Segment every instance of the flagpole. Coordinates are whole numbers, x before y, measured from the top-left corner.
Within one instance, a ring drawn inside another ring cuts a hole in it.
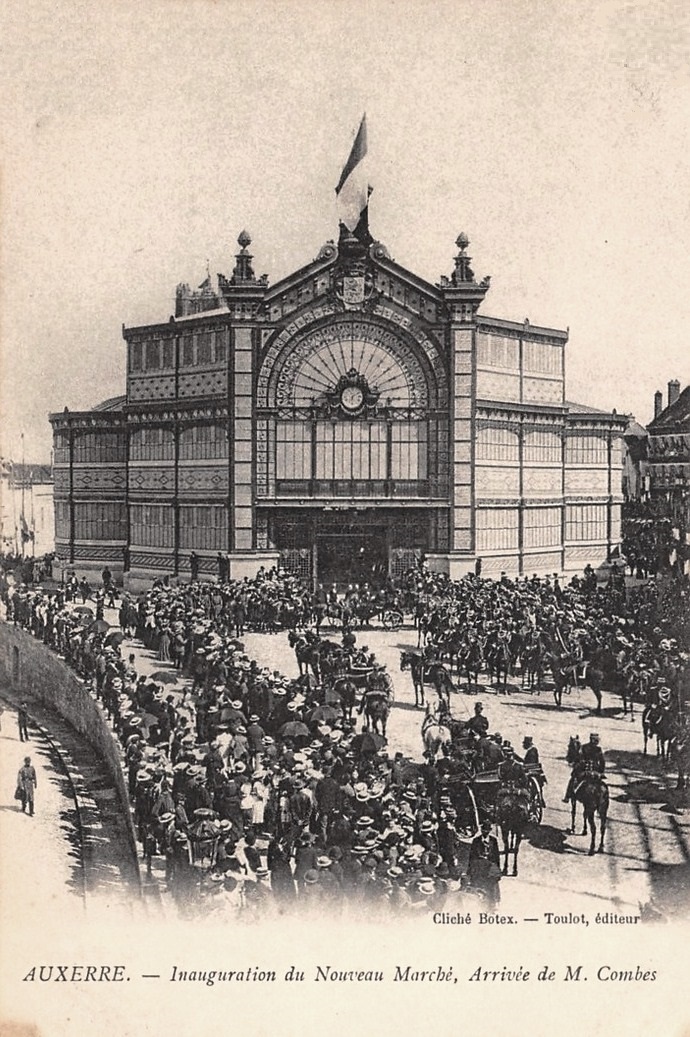
[[[21,536],[22,548],[21,553],[23,559],[25,556],[25,546],[24,531],[26,522],[25,515],[25,454],[24,433],[22,430],[21,435],[21,464],[22,468],[21,477],[21,514],[20,518],[21,524]]]
[[[30,526],[31,542],[31,557],[35,559],[35,522],[34,499],[33,474],[33,468],[30,475],[29,489],[30,491],[30,516],[31,522]]]

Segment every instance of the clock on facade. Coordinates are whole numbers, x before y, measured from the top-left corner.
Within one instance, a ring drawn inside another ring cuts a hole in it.
[[[340,398],[341,405],[344,410],[351,412],[356,412],[362,407],[364,400],[364,395],[362,390],[359,386],[353,385],[348,385],[343,388]]]

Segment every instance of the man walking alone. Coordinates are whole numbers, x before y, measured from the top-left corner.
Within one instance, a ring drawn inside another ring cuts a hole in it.
[[[18,724],[20,741],[29,741],[28,720],[29,720],[28,707],[26,701],[22,701],[18,709]]]
[[[22,812],[26,812],[28,806],[30,816],[34,816],[34,796],[37,785],[37,778],[35,769],[31,763],[31,757],[28,756],[24,758],[24,764],[18,772],[17,783],[23,794],[22,803]]]

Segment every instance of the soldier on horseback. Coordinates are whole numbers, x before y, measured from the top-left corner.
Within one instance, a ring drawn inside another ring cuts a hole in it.
[[[600,746],[600,739],[599,734],[592,732],[588,743],[581,747],[579,757],[575,762],[563,801],[565,803],[571,801],[575,795],[585,773],[589,772],[600,776],[602,780],[605,773],[605,761],[604,754]]]

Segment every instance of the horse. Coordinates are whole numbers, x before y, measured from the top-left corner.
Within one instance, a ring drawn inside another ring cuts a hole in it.
[[[546,661],[547,651],[539,633],[531,638],[523,647],[521,659],[522,677],[522,687],[534,692],[539,692],[548,665]]]
[[[333,693],[338,696],[344,720],[351,722],[353,709],[356,703],[356,685],[350,678],[345,675],[337,678],[333,683],[332,688]]]
[[[501,675],[503,675],[503,689],[507,693],[508,686],[508,676],[512,672],[513,662],[509,644],[501,639],[499,639],[486,650],[486,659],[489,677],[492,684],[495,675],[498,690],[500,690],[501,680]]]
[[[415,652],[405,651],[401,653],[400,668],[402,672],[410,669],[415,693],[415,705],[421,707],[425,705],[424,683],[429,683],[433,685],[439,698],[439,702],[448,708],[450,699],[450,692],[454,690],[450,674],[443,665],[437,662],[427,663],[421,655]]]
[[[299,675],[303,676],[311,669],[316,679],[320,682],[320,656],[318,640],[310,640],[306,635],[301,635],[291,629],[288,633],[288,642],[294,650],[299,671]]]
[[[484,656],[482,643],[476,638],[470,637],[466,642],[458,657],[458,674],[463,667],[467,678],[468,691],[472,691],[472,685],[477,686],[479,682],[479,674],[484,665]],[[471,680],[474,674],[474,681]]]
[[[432,763],[436,758],[439,750],[442,746],[450,744],[452,740],[452,733],[450,728],[443,722],[444,714],[433,710],[430,703],[426,708],[426,713],[421,730],[422,738],[424,745],[424,754]]]
[[[499,787],[496,797],[496,821],[501,831],[503,843],[503,852],[505,856],[503,871],[504,876],[508,874],[508,856],[513,855],[513,876],[518,876],[518,854],[524,832],[529,820],[529,795],[527,791],[512,784],[504,784]]]
[[[627,716],[629,704],[630,720],[634,722],[634,702],[636,693],[644,698],[645,688],[645,674],[638,671],[633,660],[620,671],[616,675],[615,683],[622,699],[624,716]]]
[[[594,856],[597,832],[595,817],[598,813],[600,820],[600,839],[597,853],[602,853],[609,805],[609,790],[601,775],[593,771],[587,770],[575,788],[572,798],[572,807],[570,832],[575,833],[575,818],[577,802],[582,803],[584,810],[583,835],[587,834],[588,827],[591,834],[591,840],[589,854]]]
[[[390,711],[390,703],[387,695],[382,692],[365,692],[360,704],[359,713],[364,716],[365,728],[386,737],[387,722]]]
[[[644,742],[644,754],[646,754],[649,737],[656,737],[657,756],[664,762],[668,761],[670,744],[676,733],[676,721],[670,709],[657,702],[647,706],[643,712],[642,719]]]
[[[580,760],[581,747],[581,743],[578,735],[570,736],[566,756],[566,762],[572,766]]]
[[[450,695],[454,688],[449,671],[441,663],[435,662],[430,664],[426,668],[426,673],[430,682],[434,687],[438,696],[439,702],[439,708],[448,713],[450,709]]]
[[[424,660],[422,656],[416,652],[406,651],[401,652],[400,665],[401,673],[410,670],[415,694],[415,706],[423,707],[425,703],[424,686]]]
[[[449,671],[452,675],[454,662],[456,671],[459,675],[459,658],[462,648],[463,640],[458,630],[452,630],[444,636],[438,639],[435,643],[435,647],[440,658],[446,658],[448,662]]]
[[[597,703],[596,714],[601,715],[602,697],[601,693],[604,681],[604,675],[603,671],[589,662],[579,660],[574,662],[571,657],[552,653],[549,657],[554,684],[554,697],[557,706],[561,708],[563,691],[569,692],[571,687],[590,687],[594,693]],[[578,674],[578,669],[581,665],[583,671]]]

